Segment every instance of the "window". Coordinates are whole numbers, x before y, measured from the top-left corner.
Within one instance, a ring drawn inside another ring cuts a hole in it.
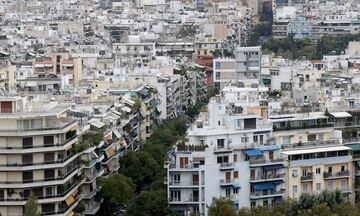
[[[173,174],[173,179],[174,183],[180,183],[180,174],[175,174],[174,176]]]
[[[237,162],[237,154],[234,154],[233,157],[233,161],[236,162]]]
[[[316,190],[319,191],[321,190],[321,183],[316,183]]]
[[[51,187],[46,187],[45,191],[45,195],[48,196],[54,195],[53,194],[53,188]]]
[[[238,189],[236,188],[234,189],[233,190],[233,194],[238,194]]]
[[[31,137],[25,137],[27,138],[23,138],[22,142],[23,140],[23,148],[32,148],[33,146],[33,138]]]
[[[341,180],[341,189],[343,190],[347,190],[347,181],[345,180]]]
[[[217,139],[217,147],[220,148],[224,148],[224,139]]]
[[[226,188],[226,198],[229,198],[231,193],[231,189],[230,188]]]
[[[44,136],[44,146],[53,146],[54,144],[54,136]]]
[[[193,173],[192,178],[193,185],[199,185],[199,175],[198,174],[194,174]]]
[[[284,137],[283,138],[283,144],[290,144],[290,136],[286,136]]]
[[[26,154],[22,155],[22,164],[25,165],[31,165],[33,162],[33,155],[31,154]]]
[[[332,167],[328,167],[328,172],[331,173],[332,173]]]
[[[302,169],[302,176],[307,176],[308,172],[305,168],[303,171]]]
[[[274,157],[274,152],[273,151],[269,151],[269,159],[273,159]]]
[[[238,171],[234,171],[233,176],[235,179],[238,178]]]
[[[44,161],[45,163],[49,163],[54,162],[55,158],[54,157],[54,153],[52,152],[48,153],[44,153]]]
[[[220,78],[220,72],[216,72],[215,76],[216,74],[216,80],[219,80]]]
[[[328,181],[327,185],[327,189],[330,191],[334,190],[333,189],[333,181]]]
[[[263,206],[267,207],[268,205],[268,201],[266,200],[263,201]]]
[[[0,190],[0,201],[3,201],[4,199],[4,190]]]
[[[45,213],[51,213],[55,212],[55,204],[42,204],[42,212]]]
[[[309,81],[310,80],[310,76],[308,74],[306,75],[305,76],[306,81]]]
[[[23,179],[23,183],[25,183],[32,182],[33,180],[33,172],[31,171],[26,171],[22,173]]]
[[[254,143],[258,143],[258,136],[255,136],[253,137]]]
[[[315,141],[316,139],[316,134],[311,134],[313,135],[308,135],[308,141]]]
[[[294,185],[292,188],[293,193],[297,193],[297,185]]]
[[[172,201],[181,201],[181,191],[170,191],[170,196]]]
[[[318,133],[318,140],[322,141],[323,139],[324,141],[324,134],[320,133],[319,135]]]
[[[186,168],[188,165],[188,157],[180,157],[180,168]]]
[[[316,174],[321,174],[321,168],[316,168]]]
[[[228,156],[218,156],[217,159],[217,163],[219,164],[224,163],[228,163],[229,159],[228,161]]]
[[[341,165],[341,172],[344,172],[345,170],[345,165]]]
[[[54,169],[47,169],[49,170],[44,170],[44,176],[45,180],[53,180],[55,177],[55,173]]]
[[[308,191],[308,185],[307,184],[303,184],[302,187],[303,187],[302,191],[303,193],[307,193]]]
[[[256,206],[256,202],[252,201],[254,202],[251,202],[251,207],[255,207]]]

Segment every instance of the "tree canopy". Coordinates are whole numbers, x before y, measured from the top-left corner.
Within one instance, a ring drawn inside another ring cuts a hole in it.
[[[33,193],[31,193],[31,194],[28,198],[26,203],[25,208],[24,216],[40,216],[40,214],[38,210],[38,206],[37,199]]]

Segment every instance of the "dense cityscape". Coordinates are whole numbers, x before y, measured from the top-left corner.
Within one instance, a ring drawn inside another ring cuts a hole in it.
[[[0,0],[0,216],[80,216],[84,215],[157,216],[360,216],[360,0]]]

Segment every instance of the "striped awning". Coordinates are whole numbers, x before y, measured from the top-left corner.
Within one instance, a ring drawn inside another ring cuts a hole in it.
[[[71,194],[68,198],[67,197],[65,201],[68,206],[71,206],[74,202],[75,201],[73,196]]]

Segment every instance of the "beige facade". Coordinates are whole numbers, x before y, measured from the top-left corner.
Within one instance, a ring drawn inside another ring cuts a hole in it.
[[[353,170],[352,157],[350,154],[350,148],[341,145],[327,146],[322,144],[315,147],[306,146],[302,148],[297,147],[297,150],[287,149],[282,152],[282,153],[286,159],[286,180],[285,178],[287,196],[291,198],[298,198],[303,193],[318,193],[324,190],[332,191],[337,190],[341,191],[344,197],[347,197],[350,201],[354,201],[353,188],[353,175],[352,177]]]

